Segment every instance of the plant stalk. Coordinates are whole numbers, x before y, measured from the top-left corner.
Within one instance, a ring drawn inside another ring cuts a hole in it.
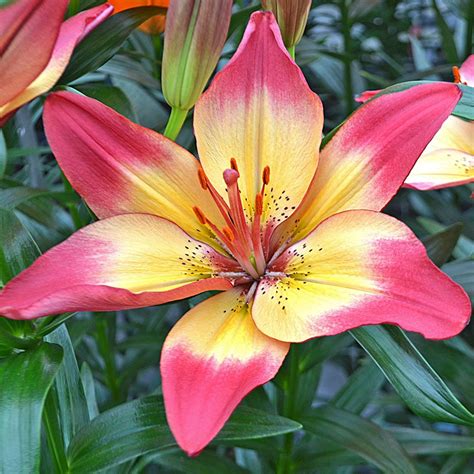
[[[299,364],[297,351],[297,347],[293,345],[290,349],[288,356],[289,367],[284,382],[284,395],[282,415],[290,419],[294,419],[295,415],[295,404],[298,387]],[[276,472],[278,474],[290,474],[292,471],[292,457],[294,442],[294,433],[289,433],[285,435],[284,441],[283,450],[279,457]]]
[[[177,137],[183,126],[187,116],[188,111],[176,108],[172,108],[170,116],[164,132],[164,136],[174,141]]]

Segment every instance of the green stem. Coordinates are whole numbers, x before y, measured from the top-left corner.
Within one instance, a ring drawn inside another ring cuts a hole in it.
[[[45,429],[47,442],[55,470],[54,472],[60,474],[69,472],[66,455],[65,454],[65,449],[58,417],[59,409],[57,403],[55,387],[52,387],[46,399],[43,412],[43,422]]]
[[[351,24],[347,0],[340,0],[340,7],[344,46],[344,87],[346,107],[346,116],[352,113],[354,109],[354,95],[352,81],[352,49]]]
[[[298,387],[299,365],[297,352],[297,348],[294,344],[290,350],[288,357],[289,366],[284,383],[284,395],[282,415],[288,418],[293,419],[295,416],[295,405]],[[294,440],[294,433],[285,434],[283,449],[279,457],[277,467],[276,474],[288,474],[292,472],[292,456]]]
[[[96,318],[97,340],[99,351],[104,361],[105,367],[105,379],[112,396],[112,401],[116,404],[121,403],[121,395],[120,386],[118,382],[119,378],[117,372],[114,354],[114,349],[110,343],[109,325],[113,322],[100,317]]]
[[[288,47],[288,51],[292,59],[295,60],[295,45]]]
[[[172,140],[176,139],[183,126],[187,116],[188,110],[184,110],[177,108],[173,107],[164,132],[164,135]]]
[[[466,32],[465,41],[465,48],[464,55],[465,59],[473,52],[473,48],[474,20],[474,0],[470,0],[467,11],[470,12],[469,16],[467,20]]]

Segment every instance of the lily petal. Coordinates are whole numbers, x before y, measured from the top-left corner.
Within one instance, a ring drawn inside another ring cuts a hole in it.
[[[190,455],[196,455],[216,436],[242,398],[253,389],[274,377],[288,352],[289,344],[274,340],[264,335],[254,325],[242,289],[236,288],[210,298],[192,309],[178,322],[168,335],[163,348],[161,360],[161,371],[166,412],[170,427],[179,445]]]
[[[275,233],[274,242],[283,242],[290,238],[294,241],[304,237],[326,218],[338,212],[354,209],[366,209],[379,211],[385,206],[399,189],[420,155],[455,107],[461,96],[461,92],[455,84],[441,83],[416,86],[401,92],[383,95],[363,105],[346,121],[322,151],[317,171],[300,207],[296,211]]]
[[[105,4],[82,12],[63,23],[56,41],[52,55],[44,70],[24,89],[19,92],[14,98],[0,108],[0,117],[8,113],[15,110],[36,97],[46,92],[54,86],[66,68],[75,47],[88,33],[108,17],[113,12],[113,7],[107,4]],[[31,43],[25,48],[35,51],[36,38],[30,39]],[[50,20],[44,20],[47,24]]]
[[[423,190],[436,189],[474,182],[474,121],[466,121],[451,115],[444,123],[418,160],[405,181],[405,186],[416,189]]]
[[[474,54],[471,54],[464,62],[461,66],[459,70],[461,82],[469,86],[474,87]]]
[[[267,335],[283,341],[298,342],[315,337],[337,334],[359,326],[385,323],[397,325],[407,330],[418,332],[431,339],[442,339],[452,337],[462,331],[469,321],[471,310],[470,301],[463,289],[442,272],[430,261],[422,244],[406,226],[392,217],[373,211],[353,210],[334,215],[323,222],[306,238],[290,247],[274,264],[271,270],[285,272],[287,277],[280,280],[268,278],[261,282],[257,290],[252,310],[252,316],[258,328]]]
[[[208,192],[202,189],[198,177],[199,163],[188,151],[159,134],[133,123],[110,108],[95,100],[68,92],[50,94],[45,103],[44,122],[48,141],[58,162],[71,184],[100,218],[127,213],[148,213],[171,219],[192,236],[216,245],[208,229],[200,223],[193,210],[197,205],[210,220],[223,226],[222,218]]]
[[[262,189],[262,174],[265,167],[270,166],[270,184],[263,202],[263,222],[273,218],[277,221],[282,220],[301,200],[316,168],[323,123],[322,105],[319,97],[310,90],[300,70],[287,53],[282,41],[279,29],[271,12],[258,12],[253,14],[239,48],[231,60],[215,78],[208,90],[196,104],[194,125],[200,159],[204,169],[210,180],[220,193],[225,197],[225,186],[222,176],[224,169],[229,168],[230,159],[235,158],[241,177],[239,181],[244,206],[248,215],[253,215],[256,195]]]
[[[49,62],[56,42],[67,6],[69,0],[47,0],[41,1],[21,0],[5,8],[0,8],[0,116],[7,114],[2,111],[2,106],[12,100],[38,76]]]
[[[155,216],[143,214],[129,214],[114,217],[97,222],[80,230],[39,258],[34,264],[8,283],[0,294],[0,314],[13,319],[29,319],[69,311],[106,311],[148,306],[188,297],[209,290],[223,290],[233,286],[227,279],[213,276],[230,262],[206,245],[191,238],[173,223]]]

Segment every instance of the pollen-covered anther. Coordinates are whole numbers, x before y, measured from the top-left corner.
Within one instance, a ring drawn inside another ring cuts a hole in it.
[[[208,183],[207,178],[203,169],[199,167],[198,172],[198,177],[200,184],[203,189],[204,190],[208,190]]]
[[[268,185],[270,180],[270,168],[267,164],[264,169],[262,175],[262,180],[264,185]]]
[[[233,242],[235,239],[235,237],[232,231],[229,227],[224,227],[222,230],[222,232],[227,238],[230,242]]]
[[[195,206],[194,205],[193,210],[199,221],[202,225],[205,225],[207,223],[207,219],[202,211],[199,207]]]
[[[236,159],[235,158],[231,158],[230,162],[231,168],[232,169],[238,172],[238,168]]]

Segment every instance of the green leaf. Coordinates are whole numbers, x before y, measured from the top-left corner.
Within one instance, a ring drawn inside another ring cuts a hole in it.
[[[463,287],[470,297],[474,303],[474,257],[469,259],[456,260],[447,264],[443,265],[442,270],[448,274],[451,278]]]
[[[167,450],[161,453],[151,456],[149,460],[159,465],[169,469],[173,472],[179,472],[185,474],[241,474],[248,473],[248,471],[238,466],[226,457],[220,456],[213,452],[207,451],[202,452],[198,457],[190,457],[177,448],[171,450]]]
[[[335,336],[332,336],[317,338],[312,341],[309,341],[304,345],[305,349],[305,353],[301,358],[299,365],[299,369],[302,373],[307,371],[331,357],[339,353],[344,349],[351,344],[352,341],[350,337],[346,332]]]
[[[93,375],[91,370],[88,364],[84,362],[81,367],[81,378],[85,393],[86,397],[87,406],[88,406],[89,419],[95,419],[99,414],[99,410],[97,401],[96,397],[95,386]]]
[[[413,412],[431,421],[442,421],[474,426],[474,415],[470,413],[454,395],[444,382],[400,329],[395,327],[369,326],[355,329],[350,332],[359,343],[372,358],[382,371],[390,383]]]
[[[158,397],[151,396],[123,404],[101,414],[76,434],[69,447],[67,455],[71,473],[78,473],[91,472],[115,466],[141,455],[175,444],[167,425],[163,404]]]
[[[62,349],[56,345],[44,343],[34,349],[14,355],[0,361],[0,473],[32,473],[39,472],[40,455],[41,421],[42,412],[46,396],[52,384],[61,362],[63,354]]]
[[[166,13],[166,8],[156,7],[140,7],[123,11],[116,14],[107,19],[86,37],[76,48],[67,68],[58,82],[58,84],[67,84],[90,72],[95,71],[112,57],[118,50],[134,29],[146,20],[153,16]]]
[[[39,256],[40,252],[38,247],[31,236],[13,212],[0,209],[0,286],[4,285],[21,271],[27,267]]]
[[[219,433],[215,440],[216,444],[220,441],[247,440],[264,438],[293,432],[302,428],[301,424],[295,421],[279,416],[267,413],[261,410],[241,405],[235,411],[226,424]]]
[[[314,410],[312,414],[300,420],[303,424],[306,431],[322,439],[329,440],[362,457],[379,468],[385,473],[404,474],[417,473],[404,450],[390,433],[372,422],[350,412],[330,406],[326,406],[320,409]]]
[[[87,404],[76,358],[72,344],[66,326],[63,324],[54,331],[45,337],[46,341],[57,344],[63,348],[64,354],[64,358],[55,380],[55,391],[56,401],[64,444],[67,447],[75,433],[90,420]]]
[[[439,232],[438,232],[422,240],[425,246],[429,257],[437,266],[440,266],[447,262],[453,251],[463,230],[463,223],[456,223]]]
[[[123,91],[118,87],[111,86],[106,84],[95,83],[75,86],[77,90],[89,97],[94,98],[117,111],[131,120],[137,122],[137,118],[134,112],[129,100]]]
[[[9,210],[13,210],[22,204],[26,203],[31,199],[39,197],[50,196],[53,194],[51,191],[35,188],[24,186],[18,186],[16,187],[12,187],[0,190],[0,209]]]
[[[474,452],[474,437],[464,436],[460,436],[410,428],[393,428],[389,430],[395,438],[401,443],[407,452],[413,455],[446,455],[456,453],[470,453]]]
[[[364,364],[353,373],[349,378],[346,383],[335,396],[330,403],[337,407],[353,413],[360,414],[370,402],[385,382],[385,378],[377,366],[370,360],[366,360]]]
[[[73,439],[69,447],[68,454],[69,465],[72,473],[92,472],[114,466],[142,455],[175,445],[175,441],[170,432],[167,424],[163,402],[161,398],[156,396],[150,396],[121,405],[101,414],[81,430]],[[238,408],[216,438],[215,442],[262,438],[290,432],[301,428],[300,424],[275,415],[271,415],[256,409],[243,406]]]

